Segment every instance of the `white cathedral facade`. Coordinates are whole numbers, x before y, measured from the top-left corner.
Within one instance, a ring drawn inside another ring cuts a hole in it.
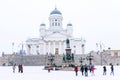
[[[80,38],[74,38],[73,35],[73,25],[70,23],[69,22],[66,26],[66,29],[63,29],[62,21],[63,19],[62,13],[56,8],[50,13],[49,20],[49,27],[47,30],[46,25],[47,24],[42,23],[41,25],[40,23],[39,34],[40,32],[39,38],[31,38],[26,40],[27,54],[28,55],[34,55],[49,54],[49,53],[54,54],[61,54],[66,53],[65,48],[66,50],[66,39],[69,39],[70,43],[71,52],[75,54],[84,54],[85,50],[85,40],[84,40]]]

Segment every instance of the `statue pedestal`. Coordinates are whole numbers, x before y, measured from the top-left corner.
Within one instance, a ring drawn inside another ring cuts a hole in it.
[[[66,54],[71,54],[71,49],[69,48],[64,49],[66,50]]]

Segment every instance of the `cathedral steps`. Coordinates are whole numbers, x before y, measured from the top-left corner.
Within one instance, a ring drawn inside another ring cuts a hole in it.
[[[48,61],[48,56],[46,55],[22,55],[24,56],[18,55],[8,55],[7,57],[7,55],[3,57],[0,57],[0,63],[1,67],[3,65],[10,65],[15,64],[19,65],[17,64],[22,64],[26,66],[42,66],[46,65],[51,64],[50,61],[49,59]],[[92,62],[93,65],[101,65],[101,59],[102,61],[102,65],[109,65],[111,63],[115,65],[118,64],[120,64],[120,57],[112,57],[111,55],[107,54],[103,53],[105,54],[102,54],[102,59],[100,54],[93,53],[92,56],[94,56]],[[82,64],[89,64],[89,60],[86,59],[88,55],[89,54],[83,54],[85,55],[79,54],[75,54],[74,58],[75,60],[75,61],[70,63],[74,64],[81,65],[81,63],[80,61],[81,57],[83,58],[83,62]],[[56,55],[58,54],[54,55],[54,59],[52,63],[58,65],[56,66],[66,65],[65,61],[64,63],[63,60],[63,55]]]

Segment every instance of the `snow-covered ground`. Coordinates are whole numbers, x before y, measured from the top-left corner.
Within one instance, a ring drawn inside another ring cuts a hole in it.
[[[78,76],[76,76],[74,71],[51,71],[49,74],[47,70],[43,70],[43,67],[37,66],[31,67],[33,66],[24,66],[23,69],[24,67],[24,72],[22,73],[18,73],[18,68],[16,68],[16,72],[14,74],[12,71],[12,67],[8,66],[10,67],[7,66],[3,67],[1,65],[0,70],[0,80],[120,80],[120,66],[114,66],[114,76],[110,75],[110,66],[107,66],[107,75],[105,76],[101,75],[103,74],[103,67],[99,66],[95,66],[96,70],[95,71],[95,76],[92,76],[89,72],[89,76],[88,77],[82,76],[80,71],[78,72]]]

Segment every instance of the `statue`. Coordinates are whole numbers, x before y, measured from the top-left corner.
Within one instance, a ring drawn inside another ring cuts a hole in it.
[[[70,48],[70,43],[69,39],[66,39],[66,42],[67,48]]]

